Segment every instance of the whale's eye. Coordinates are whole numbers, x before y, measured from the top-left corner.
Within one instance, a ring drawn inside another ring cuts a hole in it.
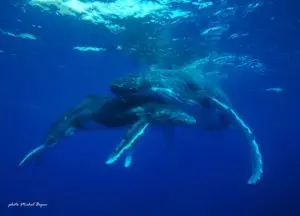
[[[57,140],[53,137],[49,137],[47,141],[47,145],[55,145],[57,142]]]

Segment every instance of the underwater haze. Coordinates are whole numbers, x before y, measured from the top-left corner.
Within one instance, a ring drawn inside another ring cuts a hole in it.
[[[6,0],[0,2],[0,113],[2,121],[0,132],[1,147],[0,216],[83,216],[87,215],[116,216],[300,216],[300,162],[299,157],[300,85],[299,63],[300,53],[300,5],[294,0],[282,1],[242,0],[80,0]],[[109,87],[113,81],[130,73],[138,73],[150,68],[174,71],[174,75],[186,72],[192,75],[193,79],[203,78],[218,83],[229,99],[231,104],[251,129],[259,146],[263,160],[263,174],[255,184],[247,184],[251,171],[251,160],[247,143],[244,136],[234,127],[223,130],[206,130],[196,127],[179,126],[175,128],[173,147],[167,146],[163,126],[151,127],[143,135],[136,146],[131,166],[125,169],[122,158],[109,166],[105,162],[112,151],[117,147],[128,128],[101,128],[67,137],[40,157],[21,167],[17,167],[27,153],[41,144],[49,128],[71,108],[75,106],[87,96],[95,94],[113,96]]]

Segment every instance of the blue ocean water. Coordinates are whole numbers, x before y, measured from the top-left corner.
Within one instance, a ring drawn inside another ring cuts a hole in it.
[[[107,52],[77,52],[72,48],[76,45],[90,45],[101,47],[104,43],[113,46],[119,43],[118,34],[109,34],[102,26],[67,15],[56,15],[30,6],[27,1],[0,2],[0,59],[1,125],[0,136],[2,148],[1,156],[0,215],[43,215],[47,216],[74,215],[137,216],[184,215],[229,215],[257,216],[262,215],[300,215],[298,144],[300,140],[298,134],[300,81],[298,60],[300,53],[299,33],[300,17],[297,9],[299,5],[294,1],[268,1],[249,15],[231,24],[229,36],[236,32],[247,32],[248,36],[233,40],[222,38],[218,42],[218,51],[227,53],[246,54],[261,60],[266,68],[263,75],[239,72],[229,75],[224,87],[231,100],[234,107],[251,127],[260,146],[264,161],[264,172],[261,180],[255,185],[248,185],[247,180],[252,170],[246,144],[243,137],[234,130],[215,131],[209,132],[193,128],[176,128],[175,145],[172,152],[168,152],[164,144],[164,137],[160,128],[151,128],[142,138],[135,154],[132,167],[125,169],[121,161],[109,166],[104,163],[109,154],[119,142],[126,129],[95,131],[68,138],[46,154],[39,166],[31,165],[18,169],[18,163],[30,149],[40,145],[49,126],[67,110],[87,95],[97,93],[110,95],[108,87],[112,80],[131,72],[139,71],[141,65],[137,59],[123,52],[107,49]],[[46,204],[42,207],[16,206],[7,207],[12,203],[34,203]],[[19,38],[20,33],[29,32],[38,39]],[[188,26],[183,30],[194,34],[201,34],[194,28]],[[282,88],[282,92],[273,91],[269,88]],[[234,1],[229,1],[232,6],[239,3]],[[206,10],[207,16],[213,12]],[[36,28],[31,25],[42,26]]]

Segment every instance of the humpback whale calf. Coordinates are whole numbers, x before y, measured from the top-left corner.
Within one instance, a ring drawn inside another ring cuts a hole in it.
[[[114,128],[126,126],[132,126],[124,136],[120,145],[121,149],[112,153],[110,159],[107,163],[111,163],[121,156],[122,153],[127,149],[132,149],[137,140],[143,133],[148,126],[153,123],[160,124],[195,124],[196,120],[191,116],[175,106],[167,104],[162,100],[148,96],[130,96],[125,98],[117,97],[108,97],[97,95],[90,95],[75,107],[69,110],[49,128],[45,138],[43,144],[29,152],[19,164],[19,166],[23,166],[25,162],[34,157],[38,156],[48,148],[54,146],[62,139],[65,137],[73,135],[77,131],[86,131],[90,130],[90,122],[94,123],[102,127],[110,128]],[[132,158],[131,153],[128,153],[125,160],[125,168],[131,164]]]
[[[144,73],[131,74],[118,78],[111,83],[110,89],[113,94],[126,96],[135,94],[144,95],[154,95],[165,100],[169,103],[175,102],[178,106],[185,105],[198,107],[202,114],[199,119],[197,117],[197,125],[206,130],[216,130],[225,129],[232,125],[244,134],[248,142],[250,149],[252,164],[252,174],[248,181],[248,184],[255,184],[260,179],[263,172],[263,163],[261,154],[253,133],[249,126],[245,123],[233,109],[226,94],[219,88],[203,78],[201,79],[196,79],[190,74],[179,71],[175,72],[171,70],[151,71],[151,70]]]

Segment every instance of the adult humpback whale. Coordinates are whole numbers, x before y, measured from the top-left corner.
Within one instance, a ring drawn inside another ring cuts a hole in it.
[[[178,105],[195,105],[202,114],[200,118],[197,118],[197,125],[199,125],[203,128],[209,130],[215,130],[224,129],[231,125],[240,130],[245,136],[249,144],[252,162],[252,174],[248,181],[249,184],[255,184],[260,179],[263,172],[263,165],[262,156],[252,131],[247,125],[232,108],[228,98],[221,89],[204,79],[196,79],[190,74],[179,71],[177,72],[165,70],[157,71],[151,71],[151,70],[144,73],[126,75],[117,79],[111,83],[110,89],[114,94],[126,96],[136,94],[148,94],[153,95],[153,93],[158,97],[164,99],[170,103],[173,101]]]
[[[65,137],[73,135],[75,131],[79,131],[90,130],[89,123],[93,122],[103,127],[112,128],[127,126],[133,125],[132,126],[125,135],[122,140],[121,145],[122,150],[115,152],[110,156],[112,161],[117,159],[127,149],[132,149],[138,138],[142,135],[144,131],[151,123],[165,124],[195,124],[196,120],[191,116],[175,106],[167,104],[162,100],[157,99],[147,96],[130,96],[125,98],[117,97],[106,97],[98,95],[92,95],[87,97],[80,103],[76,106],[68,111],[50,127],[43,143],[43,144],[34,149],[29,153],[25,157],[20,163],[19,166],[21,166],[32,157],[40,155],[46,149],[53,146]],[[128,154],[125,162],[125,166],[129,166],[132,159],[131,154]]]

